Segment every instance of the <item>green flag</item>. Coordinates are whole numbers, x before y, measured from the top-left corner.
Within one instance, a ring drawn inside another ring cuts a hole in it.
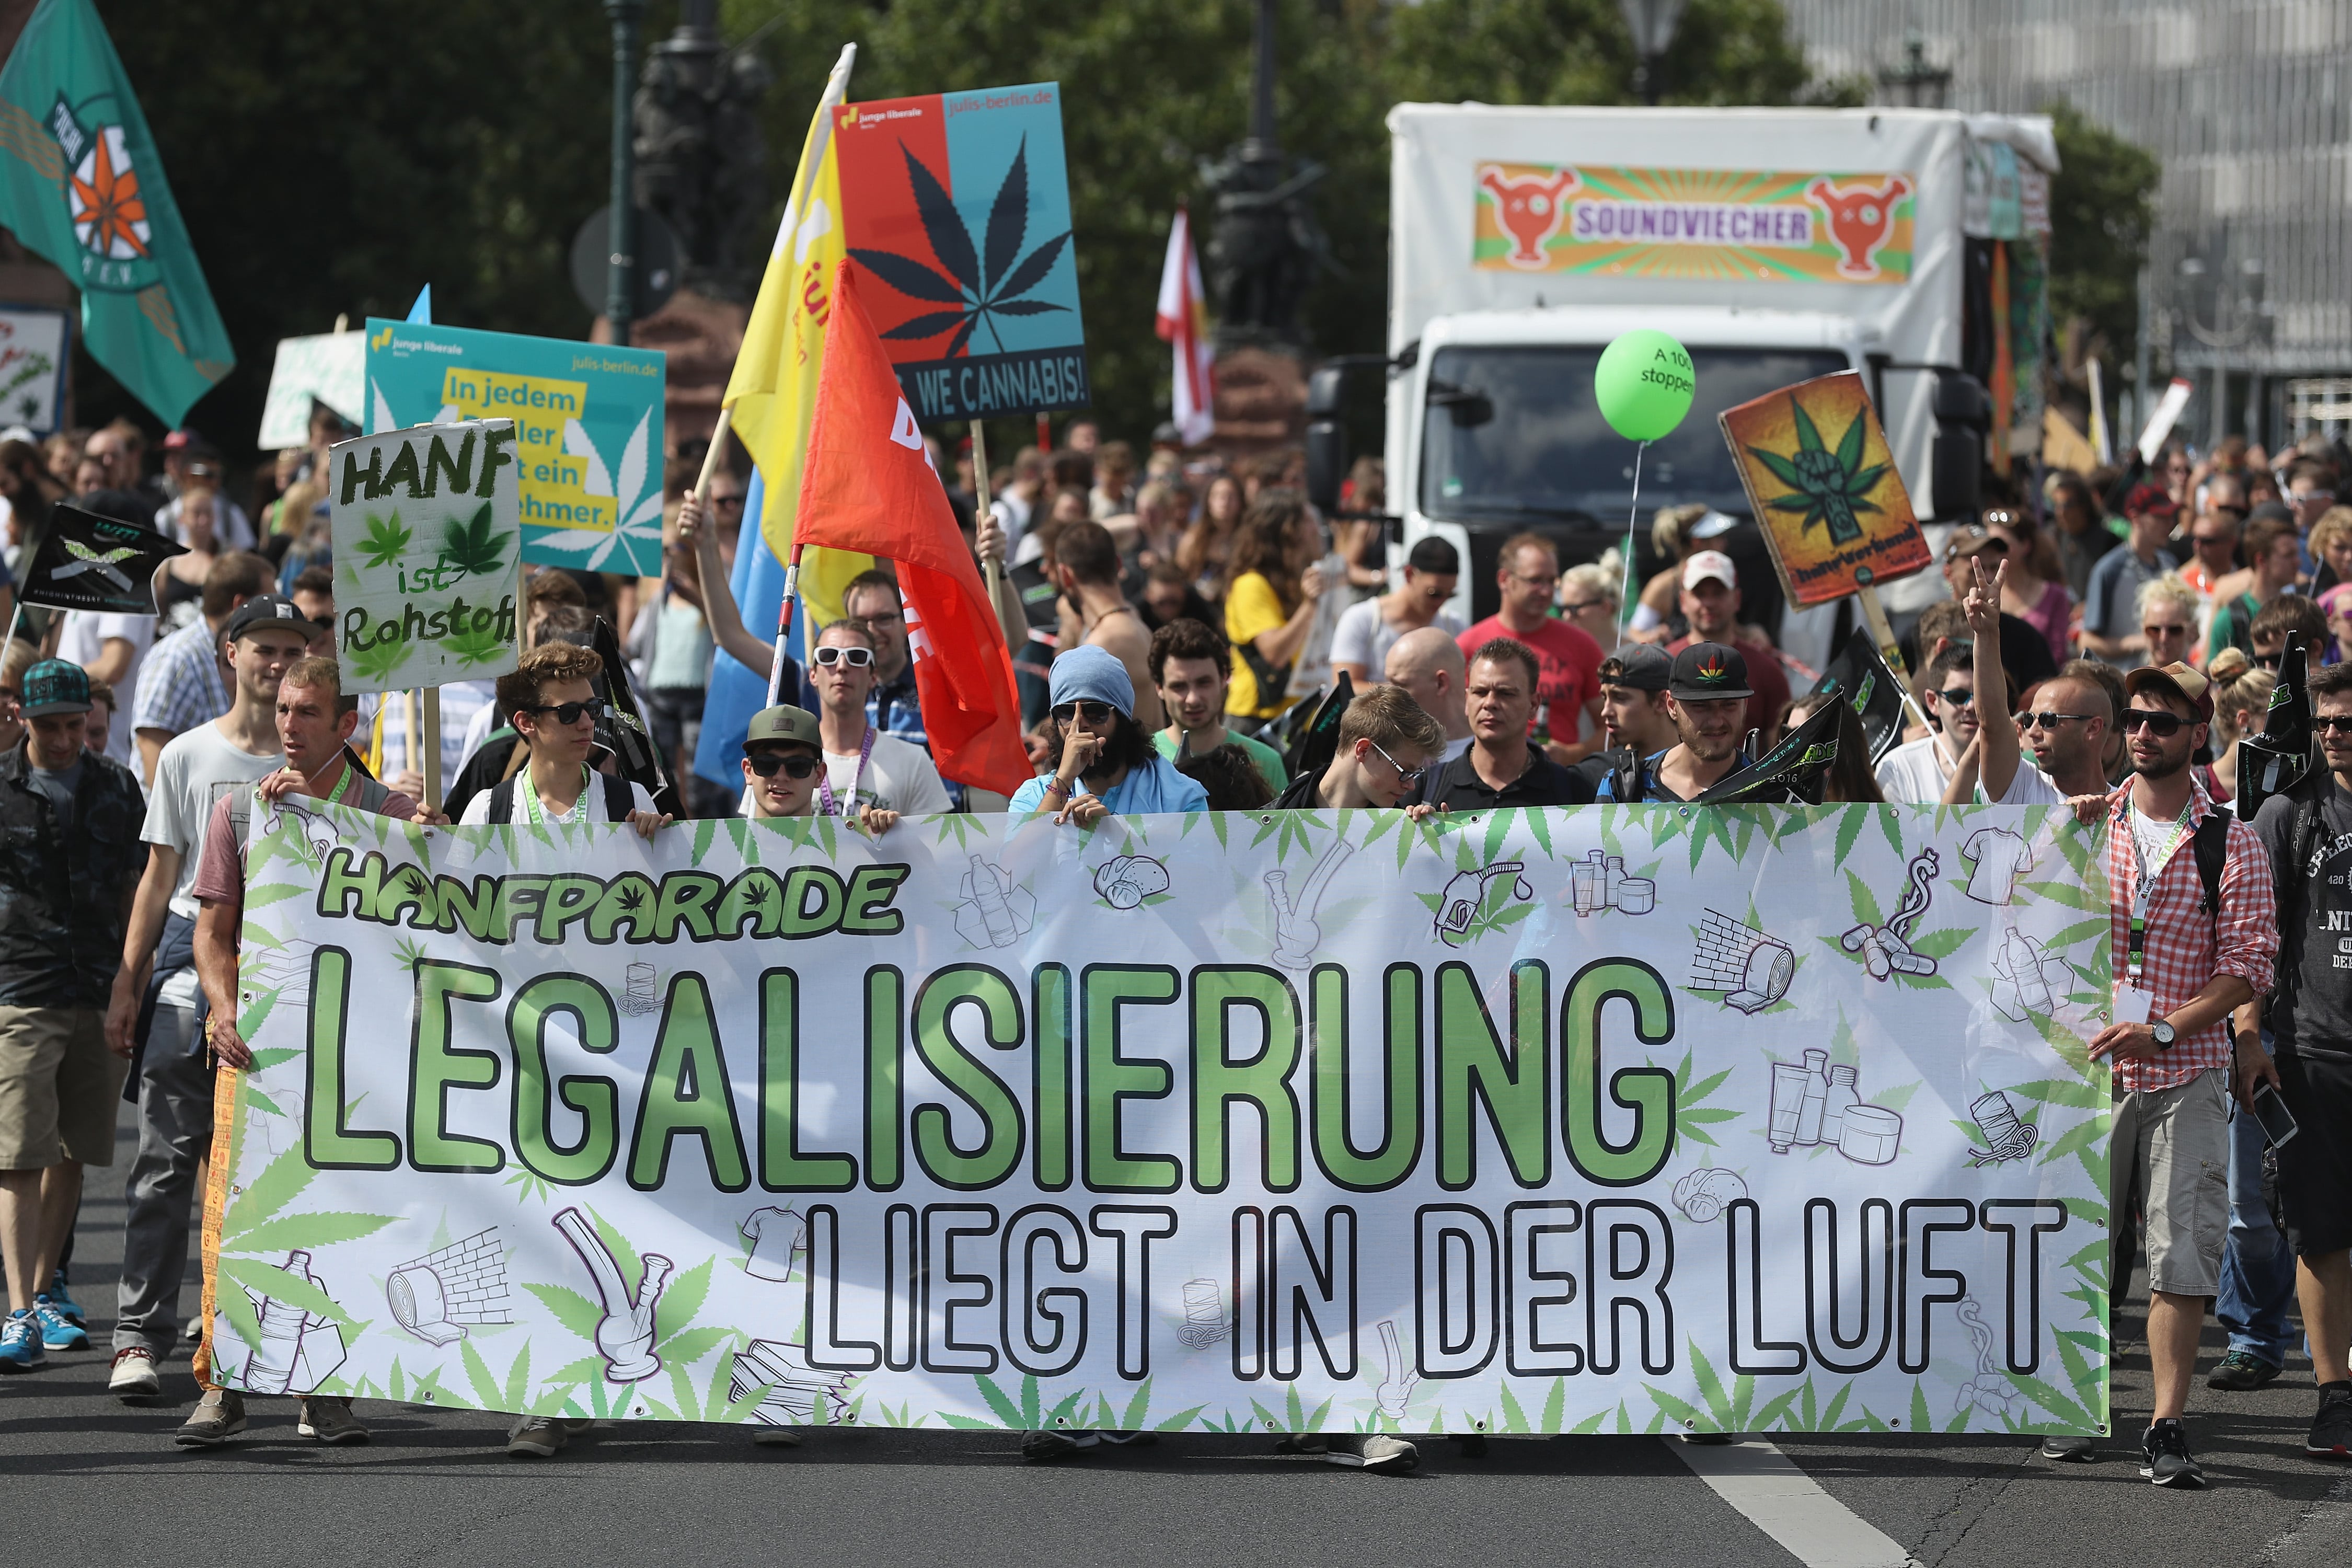
[[[143,115],[90,0],[41,0],[0,72],[0,223],[66,273],[81,289],[83,332],[91,353],[167,426],[177,426],[189,405],[229,372],[235,355],[172,197]]]

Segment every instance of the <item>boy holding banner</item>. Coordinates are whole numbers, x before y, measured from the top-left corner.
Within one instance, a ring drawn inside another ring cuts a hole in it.
[[[593,775],[588,760],[594,744],[596,721],[606,710],[591,684],[604,668],[596,652],[567,643],[548,643],[523,657],[514,670],[497,679],[497,696],[531,754],[527,769],[469,801],[461,820],[464,826],[506,825],[529,826],[545,822],[626,823],[646,838],[669,823],[643,786],[610,774]]]

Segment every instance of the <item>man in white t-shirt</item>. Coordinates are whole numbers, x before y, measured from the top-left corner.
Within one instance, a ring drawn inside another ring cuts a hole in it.
[[[1957,763],[1976,741],[1980,723],[1978,679],[1967,647],[1956,641],[1945,647],[1927,665],[1915,692],[1932,729],[1927,736],[1895,747],[1882,758],[1874,773],[1882,794],[1888,802],[1918,804],[1941,801]],[[2006,701],[1995,701],[2006,712]]]
[[[851,817],[868,806],[908,816],[945,813],[952,807],[935,763],[922,748],[881,731],[868,721],[866,704],[875,683],[877,647],[872,635],[864,626],[845,620],[824,626],[810,657],[809,679],[817,694],[824,767],[816,792],[816,815]]]
[[[2074,660],[2035,689],[2031,711],[2011,718],[2005,703],[1981,712],[1976,753],[1962,758],[1939,800],[1948,804],[2053,805],[2107,793],[2103,759],[2116,717],[2106,689],[2087,671],[2087,661]],[[1979,690],[2005,685],[2000,649],[1998,605],[2007,562],[1988,575],[1980,559],[1974,563],[1974,585],[1961,602],[1972,633],[1975,678]],[[2023,724],[2034,755],[2031,763],[2021,757],[2020,723]]]
[[[1433,534],[1417,542],[1409,555],[1400,585],[1390,593],[1349,606],[1339,616],[1331,640],[1329,660],[1335,672],[1346,672],[1358,689],[1381,679],[1389,652],[1402,637],[1433,625],[1457,637],[1464,627],[1460,618],[1442,607],[1455,594],[1460,559],[1453,543]]]
[[[229,712],[172,738],[159,756],[142,834],[150,857],[136,896],[107,1017],[107,1039],[117,1055],[138,1059],[140,1146],[127,1185],[126,1227],[113,1345],[118,1355],[137,1348],[160,1363],[178,1343],[181,1293],[197,1166],[212,1143],[215,1071],[203,1031],[203,998],[194,963],[194,932],[200,904],[193,889],[205,832],[220,798],[230,798],[233,812],[250,806],[251,785],[285,766],[275,707],[285,671],[305,656],[315,630],[286,599],[266,594],[250,598],[229,617],[223,631],[235,682]]]
[[[91,679],[107,681],[115,693],[120,710],[136,712],[139,669],[153,640],[156,616],[75,610],[65,612],[56,657],[82,667]],[[130,724],[110,726],[107,756],[140,772],[139,756]]]
[[[520,742],[530,748],[530,763],[496,787],[478,794],[467,803],[461,826],[626,823],[647,839],[670,822],[642,786],[590,768],[596,721],[606,710],[591,684],[603,669],[602,658],[593,650],[560,641],[541,644],[521,658],[517,669],[497,679],[497,700],[509,710]]]

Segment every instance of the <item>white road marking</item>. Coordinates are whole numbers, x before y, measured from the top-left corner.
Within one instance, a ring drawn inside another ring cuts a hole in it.
[[[1771,1443],[1753,1438],[1725,1446],[1694,1446],[1668,1437],[1664,1444],[1720,1497],[1808,1568],[1917,1568],[1904,1548],[1827,1492]]]

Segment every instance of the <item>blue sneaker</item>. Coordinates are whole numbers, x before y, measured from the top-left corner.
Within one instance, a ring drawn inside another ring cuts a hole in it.
[[[87,1321],[83,1311],[70,1295],[63,1268],[56,1269],[47,1295],[51,1304],[61,1315],[75,1324],[87,1327]]]
[[[0,1323],[0,1374],[26,1373],[44,1365],[47,1359],[38,1320],[31,1310],[17,1310]]]
[[[37,1295],[34,1314],[38,1322],[42,1342],[47,1350],[82,1351],[89,1348],[89,1335],[83,1326],[68,1319],[47,1294]]]

